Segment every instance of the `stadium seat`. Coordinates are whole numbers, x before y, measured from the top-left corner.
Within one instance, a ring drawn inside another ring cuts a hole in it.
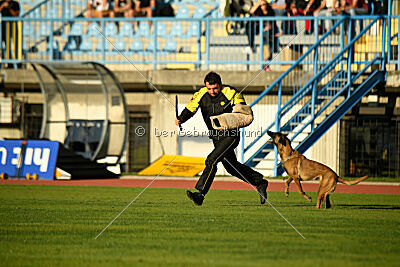
[[[70,31],[69,36],[82,36],[83,34],[83,25],[81,23],[75,22],[72,26]]]
[[[115,23],[113,22],[108,22],[105,27],[105,34],[107,37],[116,36],[117,34],[117,27]]]
[[[184,7],[179,8],[176,15],[176,18],[189,18],[190,16],[189,10],[186,6],[182,6]]]
[[[202,6],[198,6],[195,10],[192,17],[195,18],[202,18],[207,14],[207,10]]]
[[[150,37],[150,28],[149,24],[145,21],[141,21],[139,24],[139,26],[135,35],[135,37],[139,37],[142,36],[147,38]]]
[[[167,28],[165,24],[159,21],[157,21],[157,36],[165,38],[167,38]]]
[[[125,54],[125,42],[122,40],[118,40],[117,42],[113,43],[112,47],[112,51],[107,54],[110,54],[112,56],[116,56],[120,54],[121,52],[124,56]]]
[[[41,36],[49,36],[51,32],[50,27],[51,26],[47,23],[44,22],[40,24],[40,26],[39,31]]]
[[[99,30],[101,30],[99,25],[96,23],[91,23],[88,27],[88,29],[86,33],[86,36],[94,36],[99,37]]]
[[[133,35],[133,25],[131,24],[132,23],[126,22],[122,24],[119,29],[119,36],[122,37],[132,37]]]
[[[79,49],[82,51],[87,52],[89,52],[93,50],[93,45],[92,41],[91,41],[88,39],[84,39],[80,45]]]
[[[183,38],[189,38],[198,36],[199,32],[199,23],[197,22],[195,22],[191,24],[188,28],[186,33]]]
[[[112,47],[112,51],[122,52],[125,51],[125,42],[122,40],[118,40],[118,41],[114,43]]]
[[[191,0],[175,0],[174,3],[176,5],[180,6],[188,4],[193,4],[193,1]]]
[[[171,40],[171,39],[167,41],[163,49],[164,52],[169,53],[176,53],[177,51],[177,44],[175,40]]]
[[[68,52],[77,50],[78,47],[77,46],[76,42],[74,38],[70,38],[66,43],[64,47],[63,52]]]
[[[213,7],[219,6],[219,0],[201,0],[201,3],[206,4],[210,6],[214,6]]]
[[[104,47],[104,51],[109,51],[110,46],[111,46],[108,41],[104,39],[99,39],[101,40],[97,43],[96,50],[97,51],[101,52],[103,51],[103,47]]]
[[[71,8],[67,8],[63,10],[63,14],[64,18],[70,19],[68,18],[73,18],[75,17],[74,10]]]
[[[29,14],[29,17],[34,18],[41,18],[41,12],[40,8],[35,8],[33,12]]]
[[[53,49],[53,58],[59,58],[59,44],[57,40],[53,40],[52,43],[48,42],[45,51],[39,51],[39,54],[48,58],[52,57],[51,56],[50,51],[51,53],[51,49]]]
[[[149,40],[151,41],[149,42],[146,49],[142,51],[139,51],[138,53],[143,56],[149,55],[154,52],[155,44],[153,40]],[[159,50],[160,45],[158,44],[160,43],[156,42],[157,46],[156,49]]]
[[[23,25],[23,34],[24,36],[28,36],[33,37],[35,33],[32,24],[31,24],[27,22],[26,21]]]
[[[25,57],[28,51],[28,48],[26,42],[24,42],[26,41],[22,42],[22,52]]]
[[[141,51],[143,51],[143,44],[141,40],[139,39],[134,39],[129,48],[129,50],[134,52],[137,53]]]
[[[50,8],[46,10],[45,15],[46,18],[57,18],[58,16],[58,9],[54,7],[52,8]]]
[[[172,26],[170,30],[169,36],[172,37],[182,37],[183,33],[183,27],[181,23],[179,22],[175,22]]]
[[[51,47],[50,41],[47,45],[47,51],[50,51],[52,46],[53,50],[59,50],[59,44],[57,40],[53,40],[52,45]]]

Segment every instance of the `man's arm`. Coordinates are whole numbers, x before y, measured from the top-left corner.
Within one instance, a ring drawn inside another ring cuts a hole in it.
[[[253,5],[249,11],[250,14],[253,15],[254,15],[255,11],[260,7],[261,3],[261,1],[259,1],[254,5]]]
[[[237,93],[234,98],[233,105],[235,105],[239,103],[245,105],[246,105],[246,103],[242,94],[241,93]]]
[[[142,1],[135,1],[135,9],[134,7],[135,12],[140,12],[141,10],[140,6],[141,2]]]
[[[204,87],[194,94],[192,98],[189,102],[185,107],[185,108],[178,117],[175,121],[175,124],[178,126],[182,124],[194,116],[197,111],[200,104],[200,101],[206,92],[207,94],[207,89],[208,88]]]
[[[315,0],[310,0],[307,6],[306,5],[306,9],[303,11],[306,13],[309,11]]]
[[[2,2],[2,4],[0,6],[0,10],[1,12],[4,8],[8,8],[8,2]]]
[[[128,0],[126,5],[119,9],[122,11],[124,11],[132,9],[132,0]]]
[[[318,8],[313,12],[314,16],[318,14],[326,5],[326,0],[323,0]]]
[[[345,10],[347,10],[357,8],[357,4],[358,0],[353,0],[351,5],[350,5],[346,7],[345,6]]]
[[[115,0],[114,5],[114,10],[115,12],[119,12],[120,10],[119,4],[119,0]]]
[[[102,3],[102,11],[106,11],[108,9],[106,8],[108,1],[107,0],[103,0]]]
[[[184,123],[196,114],[191,112],[186,108],[185,106],[185,108],[178,117],[178,118],[175,119],[175,123],[178,127],[179,126]]]
[[[222,90],[223,95],[224,94],[231,104],[233,106],[236,104],[240,103],[245,105],[246,103],[242,94],[236,91],[238,90],[230,86],[224,86]]]

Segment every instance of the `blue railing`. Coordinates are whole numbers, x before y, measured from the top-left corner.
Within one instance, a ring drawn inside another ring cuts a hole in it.
[[[295,144],[293,145],[296,149],[302,145],[302,141],[313,135],[318,128],[318,135],[325,131],[351,107],[349,103],[353,104],[364,94],[381,80],[385,76],[380,76],[385,67],[385,51],[376,52],[371,59],[360,59],[361,64],[353,64],[356,62],[354,52],[357,45],[363,45],[367,34],[371,34],[380,22],[386,30],[386,19],[376,16],[356,37],[348,36],[347,45],[336,54],[332,56],[329,64],[323,64],[318,51],[327,39],[334,33],[337,28],[343,28],[346,22],[348,28],[351,33],[355,22],[351,19],[340,20],[290,68],[276,80],[251,104],[254,110],[261,104],[268,107],[268,103],[278,103],[273,105],[275,109],[272,113],[276,114],[275,118],[262,116],[251,126],[264,129],[256,138],[247,138],[248,134],[243,134],[241,159],[249,166],[255,166],[264,160],[274,161],[274,166],[277,166],[277,154],[270,153],[275,149],[265,141],[269,138],[266,133],[269,129],[288,133],[290,138]],[[334,105],[343,105],[344,113],[336,114]],[[380,34],[382,47],[386,44],[384,30]],[[359,78],[366,73],[369,77],[364,81]],[[318,139],[320,135],[314,137],[308,144]],[[301,65],[301,62],[313,61],[306,64]],[[269,121],[269,123],[262,125],[263,121]],[[301,71],[295,71],[301,66]],[[357,87],[358,82],[362,85]],[[276,168],[274,174],[276,175]]]
[[[101,19],[73,18],[2,18],[3,22],[21,21],[23,25],[23,58],[2,58],[2,63],[41,62],[55,61],[60,62],[74,62],[93,61],[105,64],[126,64],[128,69],[130,63],[141,64],[154,69],[169,68],[251,70],[260,70],[264,64],[270,64],[273,70],[286,70],[296,62],[300,56],[316,43],[323,36],[316,31],[310,35],[306,35],[303,30],[306,20],[311,20],[317,30],[318,25],[326,19],[332,19],[336,22],[345,19],[337,16],[324,18],[306,17],[244,18],[154,18],[150,19],[142,18],[127,19],[123,18],[114,19],[108,18]],[[256,49],[251,55],[242,52],[248,44],[244,25],[249,22],[258,22],[258,27],[262,28],[263,22],[277,22],[280,32],[272,32],[279,40],[279,47],[272,47],[276,44],[270,40],[259,35],[255,37]],[[319,61],[327,62],[331,59],[327,55],[335,54],[347,43],[345,27],[340,27],[335,34],[331,35],[321,47]],[[280,25],[288,21],[294,21],[298,34],[282,34]],[[380,42],[371,31],[370,39],[361,44],[373,53],[379,47],[374,44]],[[237,22],[243,27],[233,33],[226,29],[227,23]],[[358,46],[355,50],[355,63],[363,65],[366,61],[357,55],[364,52]],[[398,55],[394,52],[388,58],[388,63],[400,65]],[[370,20],[374,18],[370,16],[353,17],[352,20]],[[398,46],[397,35],[393,34],[391,47]],[[392,16],[393,24],[399,24],[399,16]],[[300,64],[311,64],[311,59]],[[272,61],[266,59],[270,52]],[[271,43],[271,48],[266,44]],[[381,29],[378,24],[377,30]]]

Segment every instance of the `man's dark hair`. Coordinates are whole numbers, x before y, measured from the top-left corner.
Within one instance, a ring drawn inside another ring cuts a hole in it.
[[[221,77],[220,78],[219,74],[216,73],[212,71],[210,72],[205,76],[204,81],[204,83],[205,85],[207,81],[210,85],[217,84],[221,85],[222,84]]]
[[[20,7],[19,3],[15,1],[11,1],[9,4],[9,8],[13,10],[14,11],[20,11]]]

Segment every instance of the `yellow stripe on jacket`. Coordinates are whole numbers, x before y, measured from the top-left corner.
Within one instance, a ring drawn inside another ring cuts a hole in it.
[[[191,112],[195,114],[199,106],[199,103],[202,98],[207,92],[207,88],[205,87],[204,87],[199,90],[199,91],[194,94],[192,98],[186,106],[185,107]]]
[[[245,103],[245,101],[241,93],[237,93],[236,90],[233,89],[227,86],[222,89],[222,92],[226,97],[229,101],[232,101],[233,97],[234,99],[232,105],[234,105],[238,103]]]

